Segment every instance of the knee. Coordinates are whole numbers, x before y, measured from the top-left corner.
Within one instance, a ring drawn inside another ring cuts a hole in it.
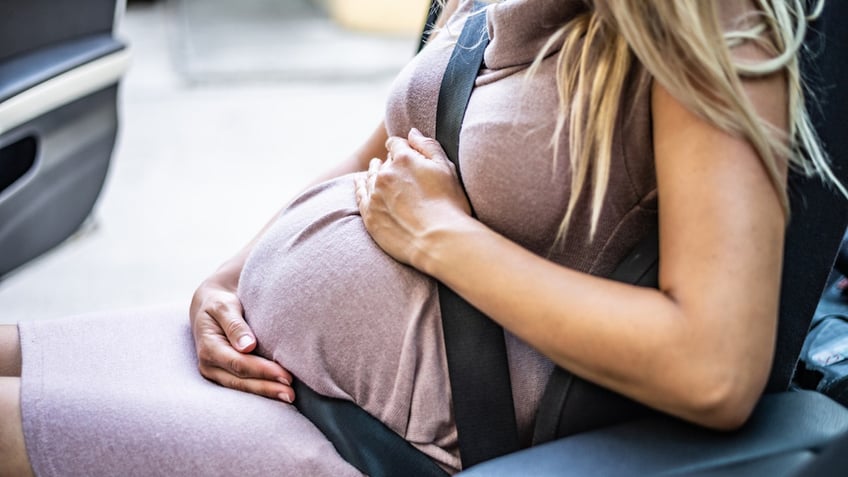
[[[0,325],[0,376],[21,376],[21,356],[20,341],[17,326],[13,325]]]
[[[0,377],[0,477],[11,476],[32,476],[33,474],[30,463],[27,456],[22,427],[22,418],[20,402],[20,379],[13,377]]]

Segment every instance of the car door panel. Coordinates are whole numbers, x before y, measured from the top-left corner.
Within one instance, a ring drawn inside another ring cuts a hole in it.
[[[117,99],[118,83],[129,63],[129,51],[112,33],[116,9],[116,1],[86,0],[74,2],[24,1],[0,1],[0,276],[55,246],[75,231],[90,213],[105,180],[118,129]]]
[[[82,0],[66,1],[44,0],[0,0],[0,62],[4,62],[6,58],[24,54],[37,49],[59,44],[89,35],[99,33],[112,34],[115,18],[122,12],[123,2],[112,0]]]
[[[92,75],[87,71],[95,67],[82,68],[93,61],[100,68],[117,63],[124,63],[129,57],[124,45],[110,34],[95,34],[31,51],[26,54],[8,58],[0,63],[0,104],[21,93],[54,78],[63,76],[63,82],[67,82],[73,71],[74,76],[81,74]]]

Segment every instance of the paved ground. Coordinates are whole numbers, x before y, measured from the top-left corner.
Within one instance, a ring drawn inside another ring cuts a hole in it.
[[[396,70],[412,53],[416,39],[370,38],[341,31],[312,6],[299,1],[172,0],[168,3],[131,4],[120,31],[132,46],[135,61],[121,88],[121,131],[108,182],[90,221],[76,237],[0,281],[0,322],[50,318],[91,311],[132,307],[168,302],[187,302],[196,285],[230,254],[248,240],[281,205],[323,169],[346,154],[377,124],[382,114],[384,95]],[[348,58],[369,58],[368,62],[339,62],[339,50]]]
[[[188,81],[199,84],[232,81],[314,80],[334,82],[355,79],[380,79],[393,74],[406,63],[412,47],[409,38],[378,36],[355,33],[336,26],[312,0],[252,0],[236,2],[232,0],[170,0],[171,15],[179,26],[173,51],[178,71]]]

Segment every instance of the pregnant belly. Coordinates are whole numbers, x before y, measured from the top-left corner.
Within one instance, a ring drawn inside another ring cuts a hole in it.
[[[455,434],[451,417],[449,388],[435,282],[425,275],[397,262],[380,250],[367,233],[356,208],[352,176],[345,176],[308,190],[286,209],[256,245],[244,268],[239,285],[239,295],[249,324],[257,335],[259,353],[280,363],[306,384],[322,394],[354,401],[408,440],[448,466],[455,466],[453,453],[443,450],[455,446]]]

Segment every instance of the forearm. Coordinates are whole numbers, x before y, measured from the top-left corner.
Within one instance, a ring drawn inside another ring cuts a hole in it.
[[[727,389],[720,384],[748,378],[727,375],[745,368],[747,363],[732,362],[738,356],[731,349],[721,349],[722,345],[731,341],[715,335],[715,327],[700,327],[701,320],[663,292],[619,283],[571,270],[538,257],[473,220],[458,217],[420,241],[414,265],[448,285],[490,317],[562,366],[585,378],[661,410],[707,425],[732,427],[735,416],[714,416],[718,412],[724,412]]]

